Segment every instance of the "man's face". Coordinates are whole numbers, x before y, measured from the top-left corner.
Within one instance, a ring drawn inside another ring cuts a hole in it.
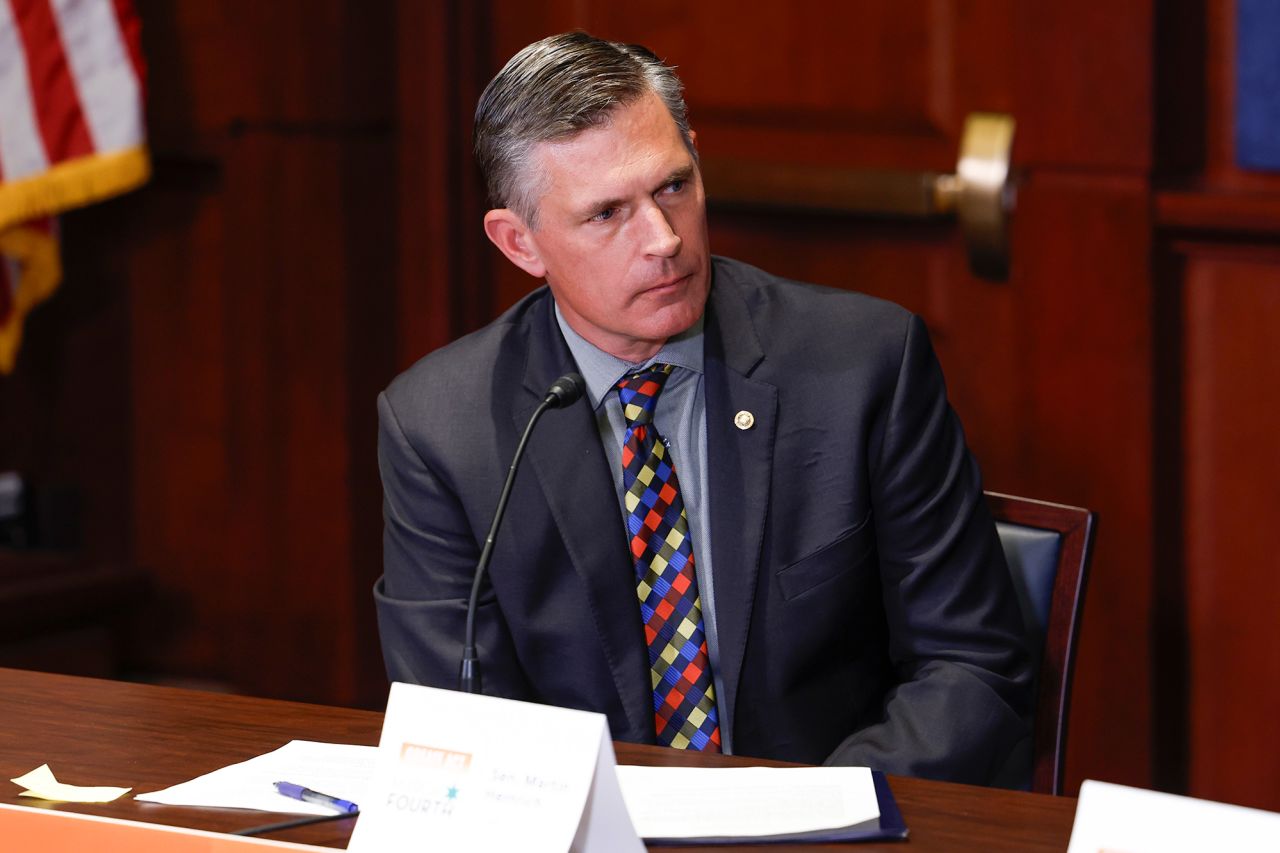
[[[601,349],[627,361],[640,362],[655,353],[667,339],[688,329],[703,313],[711,281],[703,188],[699,171],[667,109],[656,95],[650,94],[613,111],[606,123],[566,140],[540,144],[529,167],[544,189],[538,205],[538,227],[523,233],[531,262],[518,264],[531,273],[545,277],[566,320],[576,332]]]

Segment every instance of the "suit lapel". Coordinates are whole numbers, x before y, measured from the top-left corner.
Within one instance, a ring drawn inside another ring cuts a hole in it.
[[[713,286],[708,312],[705,368],[707,433],[716,622],[719,644],[719,659],[726,711],[732,721],[762,555],[762,540],[769,504],[778,401],[777,387],[750,376],[765,357],[746,306],[736,289],[723,283],[725,267],[716,266],[717,286]],[[753,423],[744,430],[734,421],[739,412],[750,413]]]
[[[764,355],[747,308],[735,287],[713,286],[707,314],[705,354],[707,435],[715,602],[721,676],[727,713],[733,715],[762,555],[763,533],[769,505],[778,398],[776,386],[751,377]],[[634,573],[624,539],[614,484],[589,404],[582,399],[566,411],[549,413],[555,422],[536,429],[526,451],[575,571],[584,585],[592,610],[591,616],[634,739],[654,740],[647,652],[633,586],[618,580]],[[549,296],[533,325],[521,397],[513,409],[513,424],[520,433],[553,379],[577,368],[556,324]],[[748,430],[735,426],[736,413],[749,411],[755,421]],[[717,281],[724,279],[725,268],[717,266]]]
[[[627,551],[616,491],[590,404],[585,397],[566,409],[543,416],[556,422],[540,425],[531,437],[526,451],[574,568],[585,587],[592,611],[591,617],[612,674],[631,732],[615,732],[613,737],[653,741],[654,729],[647,654],[634,588],[630,581],[634,573]],[[522,399],[512,412],[517,431],[522,431],[553,379],[577,368],[556,324],[551,299],[546,298],[543,318],[532,320],[533,324],[546,323],[531,335]]]

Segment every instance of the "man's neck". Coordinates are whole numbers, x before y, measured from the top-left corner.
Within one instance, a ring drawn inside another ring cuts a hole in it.
[[[603,398],[622,375],[649,362],[656,356],[682,367],[702,373],[703,365],[703,329],[704,321],[701,317],[691,328],[668,340],[646,358],[634,361],[618,357],[600,348],[582,336],[570,325],[557,304],[555,310],[557,323],[579,369],[587,381],[588,396],[593,408],[597,407]]]

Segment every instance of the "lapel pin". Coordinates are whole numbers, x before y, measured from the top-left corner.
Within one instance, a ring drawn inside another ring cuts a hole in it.
[[[737,428],[741,430],[747,430],[753,427],[754,423],[754,417],[752,413],[743,409],[734,416],[734,423]]]

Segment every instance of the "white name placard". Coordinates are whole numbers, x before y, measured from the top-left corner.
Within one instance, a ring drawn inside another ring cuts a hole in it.
[[[1081,786],[1068,853],[1092,853],[1116,851],[1120,853],[1201,853],[1205,851],[1229,851],[1233,853],[1273,853],[1280,850],[1280,814],[1205,800],[1090,780],[1086,780]]]
[[[634,830],[622,799],[607,721],[603,715],[399,683],[391,689],[371,784],[361,803],[361,813],[348,847],[349,851],[488,851],[492,850],[553,851],[638,851],[645,850]]]

